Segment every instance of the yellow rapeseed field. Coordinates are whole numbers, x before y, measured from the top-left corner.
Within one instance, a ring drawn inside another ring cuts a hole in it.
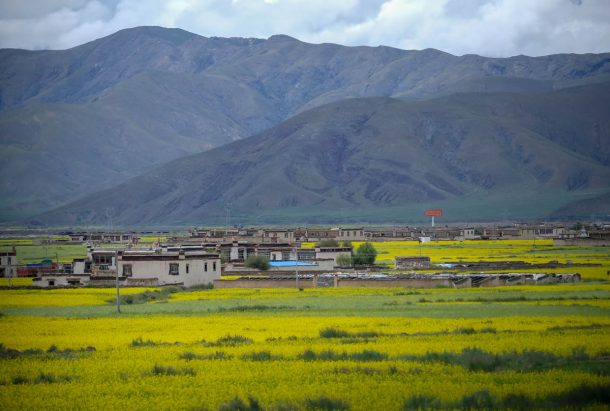
[[[587,283],[572,285],[500,287],[494,290],[432,289],[428,290],[345,288],[298,291],[274,289],[251,290],[225,289],[174,293],[168,301],[142,305],[142,312],[126,305],[124,314],[85,314],[55,315],[53,309],[70,306],[94,307],[113,297],[113,289],[54,290],[0,290],[0,343],[0,409],[4,410],[197,409],[219,410],[237,397],[246,403],[251,396],[265,409],[320,409],[399,410],[425,397],[446,408],[472,408],[469,398],[476,394],[502,408],[518,397],[529,408],[551,406],[568,394],[585,396],[585,409],[604,409],[608,404],[596,402],[595,393],[610,386],[608,367],[610,316],[605,315],[610,287],[609,283]],[[478,301],[517,293],[542,299],[538,301],[505,301],[488,316],[479,313],[492,308],[493,304]],[[371,303],[371,297],[380,303],[376,310],[388,310],[386,315],[355,309],[347,313],[340,310],[345,304]],[[451,309],[460,304],[474,307],[470,315],[452,317]],[[538,302],[561,310],[552,315],[536,314]],[[218,303],[254,308],[249,310],[209,309]],[[425,316],[430,308],[448,306],[441,316]],[[421,316],[409,316],[402,306],[418,311]],[[587,315],[577,314],[583,308],[596,310]],[[307,307],[291,308],[307,298]],[[138,293],[147,289],[129,289],[122,293]],[[330,303],[338,305],[337,311],[325,309]],[[586,303],[604,301],[596,307]],[[26,307],[31,314],[20,314]],[[584,298],[592,293],[599,298]],[[458,297],[463,301],[447,302]]]
[[[0,301],[0,310],[7,308],[24,307],[37,307],[98,305],[107,304],[108,301],[116,297],[116,290],[113,288],[75,288],[71,289],[54,289],[48,290],[20,289],[10,290],[10,292],[3,292]],[[125,288],[121,290],[121,294],[125,295],[136,294],[149,290],[153,290],[157,288]]]

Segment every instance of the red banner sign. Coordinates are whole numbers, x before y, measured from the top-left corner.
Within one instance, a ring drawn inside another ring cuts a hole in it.
[[[427,217],[442,217],[443,215],[443,210],[439,208],[434,208],[436,209],[426,209],[424,215]]]

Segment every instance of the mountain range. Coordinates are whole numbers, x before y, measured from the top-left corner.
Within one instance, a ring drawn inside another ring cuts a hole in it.
[[[535,57],[488,58],[472,55],[458,57],[436,50],[408,51],[384,47],[347,47],[331,44],[311,45],[286,36],[273,36],[268,39],[206,38],[177,29],[140,26],[68,50],[52,51],[0,50],[0,141],[1,151],[0,216],[3,221],[28,218],[50,224],[105,224],[110,217],[117,225],[188,224],[223,219],[231,212],[234,221],[254,222],[399,220],[429,204],[443,204],[456,209],[455,218],[573,216],[587,215],[587,199],[602,196],[610,190],[610,54],[562,55]],[[481,204],[482,213],[471,205]],[[594,212],[604,215],[603,206]]]

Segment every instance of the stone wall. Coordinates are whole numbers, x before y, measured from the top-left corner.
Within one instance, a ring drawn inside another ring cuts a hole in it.
[[[296,280],[294,279],[271,279],[249,280],[214,280],[214,288],[296,288]],[[306,279],[300,279],[298,283],[298,288],[313,288],[314,284],[311,278]]]
[[[337,282],[337,287],[394,287],[417,288],[451,287],[453,287],[452,281],[448,279],[437,279],[433,278],[427,279],[393,279],[389,280],[369,279],[345,279],[339,278]]]

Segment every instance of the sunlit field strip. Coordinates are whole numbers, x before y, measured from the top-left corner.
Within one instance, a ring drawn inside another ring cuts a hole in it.
[[[525,304],[542,305],[563,305],[567,306],[580,305],[586,305],[600,307],[610,307],[610,299],[568,299],[564,300],[560,300],[538,301],[522,301],[521,303]],[[507,302],[507,304],[517,304],[517,302]]]
[[[113,288],[77,288],[73,289],[60,289],[42,290],[30,289],[0,290],[0,309],[8,308],[27,307],[42,307],[46,306],[50,307],[92,305],[99,305],[108,304],[108,301],[116,297],[116,290]],[[121,294],[125,295],[141,293],[150,290],[154,290],[158,288],[135,288],[121,288]]]
[[[184,409],[203,405],[213,409],[237,395],[246,398],[252,394],[269,407],[283,401],[296,402],[322,395],[345,399],[355,410],[374,409],[399,409],[406,396],[423,392],[449,402],[483,388],[497,396],[518,393],[534,396],[546,396],[582,384],[609,384],[610,377],[572,370],[554,369],[531,373],[507,372],[497,373],[469,372],[461,367],[443,364],[400,360],[401,355],[422,355],[428,352],[458,352],[464,348],[475,347],[491,352],[508,352],[529,349],[568,355],[576,348],[583,348],[590,356],[610,351],[605,327],[610,326],[610,319],[598,318],[594,321],[577,317],[521,317],[474,320],[399,319],[346,317],[342,318],[310,317],[277,318],[246,315],[224,315],[202,318],[189,318],[170,316],[94,319],[48,319],[21,317],[1,318],[0,324],[5,346],[17,348],[47,348],[55,344],[61,349],[95,346],[97,351],[66,360],[59,358],[52,361],[30,357],[1,361],[0,382],[10,381],[17,377],[33,380],[42,372],[48,375],[71,377],[69,382],[54,384],[0,384],[0,407],[4,409],[37,409],[41,408],[70,409],[76,404],[83,409],[106,408],[111,400],[113,407],[136,409],[155,407]],[[297,358],[306,350],[355,353],[371,349],[389,356],[386,360],[362,363],[348,360],[306,362]],[[385,336],[355,341],[319,338],[319,332],[328,326],[351,332],[403,333],[408,335]],[[205,347],[200,340],[213,341],[228,334],[245,336],[254,340],[252,344],[233,347]],[[220,350],[231,359],[185,361],[179,357],[186,351],[199,355],[213,354]],[[189,369],[189,374],[173,376],[150,375],[154,365],[170,366],[179,371]],[[266,350],[276,359],[262,362],[243,360],[242,356]],[[131,347],[136,338],[162,345]],[[458,332],[473,327],[474,333]],[[47,395],[44,402],[38,398]]]
[[[451,338],[466,338],[473,342],[489,338],[488,343],[498,348],[493,350],[509,349],[513,341],[520,341],[515,347],[523,347],[523,332],[543,333],[555,327],[586,328],[579,333],[595,335],[607,340],[605,327],[610,326],[610,318],[599,317],[587,318],[572,316],[542,317],[505,317],[489,319],[441,319],[386,317],[352,317],[288,316],[279,317],[250,314],[233,314],[198,317],[167,315],[157,315],[111,318],[74,318],[6,316],[0,319],[0,334],[5,345],[16,349],[37,348],[46,348],[54,344],[63,348],[78,348],[92,345],[102,349],[117,348],[128,344],[134,339],[140,337],[157,342],[172,343],[178,342],[190,344],[202,340],[211,341],[228,334],[240,334],[260,343],[269,338],[286,338],[293,336],[300,338],[318,337],[320,329],[335,327],[350,332],[375,332],[383,335],[451,333],[460,328],[471,328],[475,331],[493,328],[502,338],[484,332],[466,336],[421,337],[435,339],[441,344]],[[589,344],[589,340],[583,341],[576,339],[570,345],[560,344],[552,350],[569,351],[571,345]],[[553,345],[553,335],[542,336],[537,342],[549,347]],[[610,349],[610,339],[604,343],[591,344],[591,349],[598,350]],[[585,329],[592,324],[597,324],[592,330]],[[425,347],[414,347],[409,350],[419,350]],[[564,335],[557,334],[558,339],[564,339]]]
[[[268,361],[261,363],[237,360],[219,361],[194,361],[186,363],[178,358],[178,351],[161,348],[136,350],[124,350],[102,354],[96,353],[88,359],[71,361],[62,366],[61,362],[26,363],[18,370],[7,370],[9,375],[22,375],[34,377],[42,367],[50,374],[73,376],[74,382],[59,384],[9,385],[0,389],[0,401],[2,409],[73,409],[77,403],[79,409],[105,409],[109,408],[137,410],[156,409],[192,409],[196,407],[215,409],[232,398],[254,396],[266,407],[270,408],[282,403],[300,403],[305,398],[313,398],[323,395],[344,400],[355,410],[398,410],[407,396],[425,392],[447,402],[484,388],[497,397],[516,393],[542,397],[574,386],[608,383],[608,378],[578,371],[554,370],[525,374],[514,372],[507,372],[490,377],[489,373],[470,373],[460,367],[416,362],[385,362],[381,364],[365,364],[348,361],[340,362]],[[161,376],[149,375],[153,366],[159,362],[179,370],[190,369],[191,375]]]
[[[4,287],[13,286],[31,286],[32,284],[32,278],[30,277],[18,277],[10,279],[6,278],[2,277],[4,278],[0,278],[0,286]]]
[[[498,295],[508,292],[518,292],[555,293],[559,292],[610,291],[610,283],[577,283],[575,284],[547,285],[522,285],[485,288],[454,289],[450,288],[416,289],[398,288],[394,287],[382,288],[352,287],[307,289],[302,292],[295,288],[277,289],[224,289],[196,291],[175,294],[171,295],[171,300],[175,301],[198,300],[228,299],[240,298],[252,300],[274,298],[302,298],[314,296],[335,296],[382,295],[393,296],[402,293],[441,294],[445,295],[466,294],[494,293]]]

